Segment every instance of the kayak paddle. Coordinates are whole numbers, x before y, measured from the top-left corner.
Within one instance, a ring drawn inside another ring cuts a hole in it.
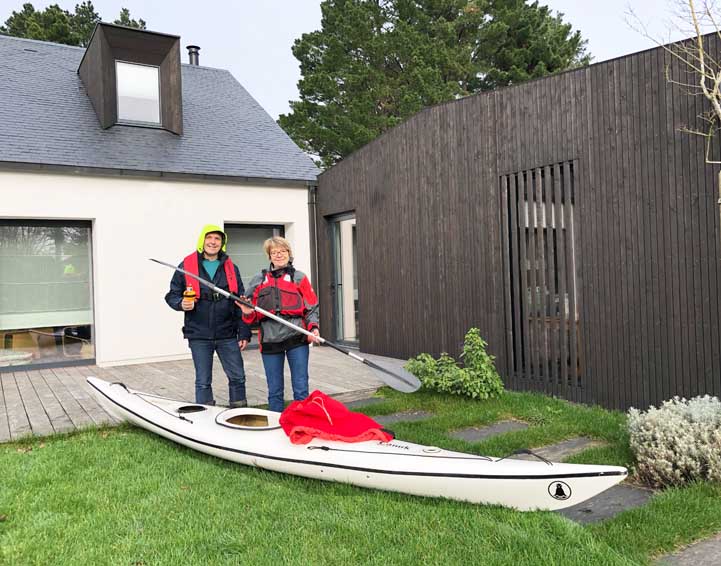
[[[212,283],[179,267],[153,258],[148,258],[152,261],[185,274],[195,279],[213,291],[253,309],[257,312],[305,335],[315,338],[320,343],[325,344],[338,351],[372,368],[384,383],[396,390],[407,393],[413,392],[419,389],[421,384],[417,377],[402,368],[393,367],[389,364],[378,361],[374,362],[360,356],[320,336],[316,336],[311,332],[284,319],[236,295],[218,287]]]

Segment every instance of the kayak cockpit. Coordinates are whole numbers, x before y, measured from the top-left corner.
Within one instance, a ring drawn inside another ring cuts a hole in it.
[[[259,431],[264,430],[273,430],[280,427],[279,422],[280,413],[252,408],[236,408],[223,411],[216,416],[216,423],[221,426],[248,431],[253,430]]]

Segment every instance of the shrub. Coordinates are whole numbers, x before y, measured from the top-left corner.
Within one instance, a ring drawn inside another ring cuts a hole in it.
[[[660,408],[651,407],[647,412],[641,412],[633,408],[629,411],[628,425],[631,447],[637,457],[637,471],[640,478],[654,487],[678,486],[696,480],[709,480],[721,483],[721,403],[718,398],[707,396],[687,400],[676,397],[663,403]]]
[[[405,367],[412,373],[418,377],[424,388],[441,392],[466,396],[476,399],[486,399],[497,396],[503,391],[503,384],[494,364],[494,357],[485,352],[487,344],[480,335],[480,331],[476,328],[471,328],[465,336],[463,350],[461,357],[464,363],[463,368],[459,366],[453,358],[446,353],[442,353],[438,361],[426,352],[409,360]]]

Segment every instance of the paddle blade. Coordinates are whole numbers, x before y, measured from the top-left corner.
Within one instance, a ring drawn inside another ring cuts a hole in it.
[[[392,364],[381,360],[371,361],[366,358],[362,362],[374,370],[379,378],[390,387],[401,392],[410,393],[417,391],[422,386],[418,378],[397,364]]]

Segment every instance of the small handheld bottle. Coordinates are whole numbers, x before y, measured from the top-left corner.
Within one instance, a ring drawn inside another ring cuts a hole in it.
[[[187,286],[186,290],[183,293],[183,300],[190,300],[195,301],[197,297],[196,298],[196,293],[192,286]]]

